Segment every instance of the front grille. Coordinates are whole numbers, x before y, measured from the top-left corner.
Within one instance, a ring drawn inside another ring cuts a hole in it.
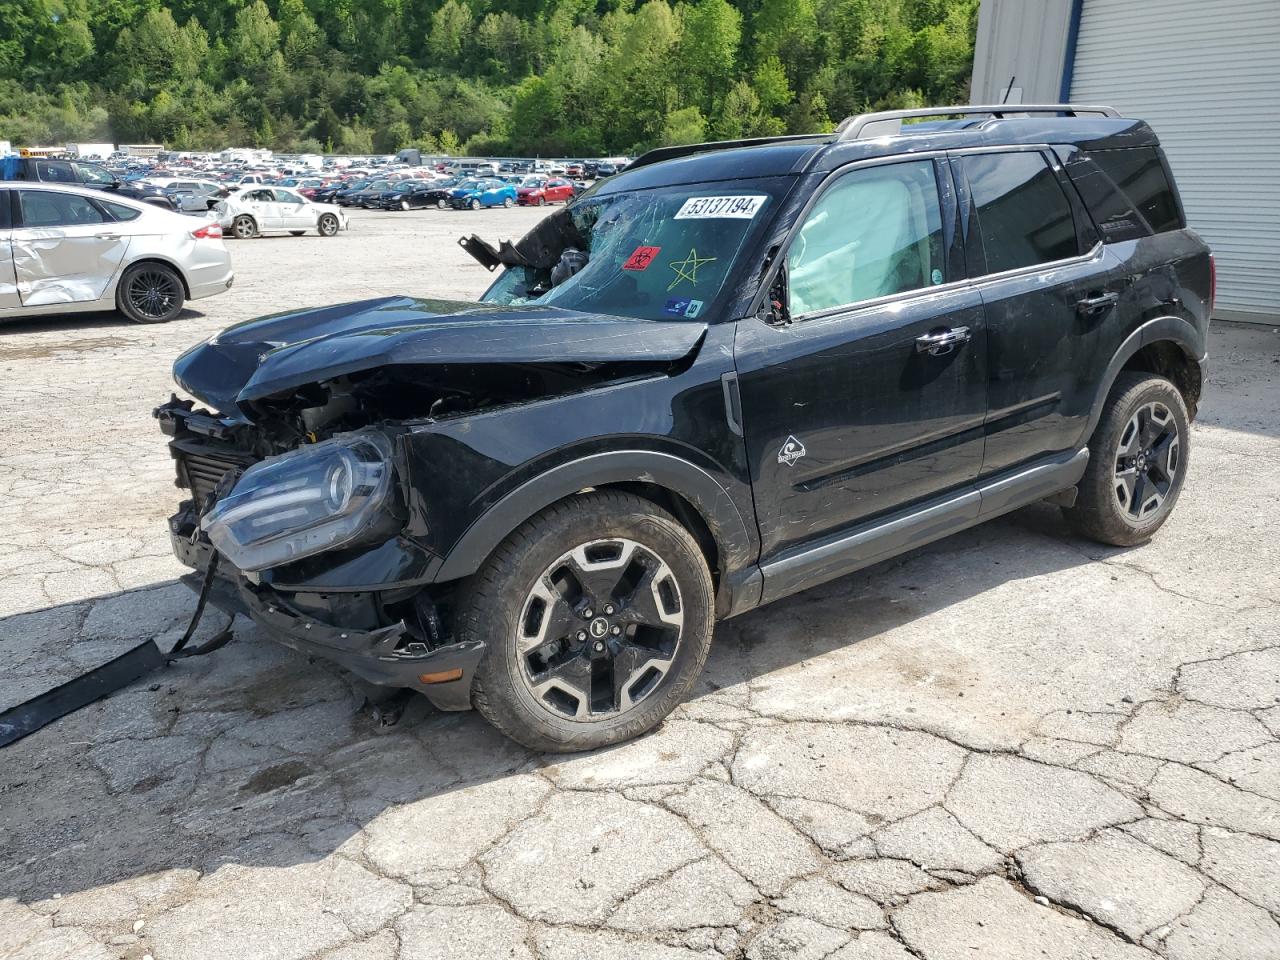
[[[197,509],[203,510],[209,497],[227,472],[245,465],[242,461],[210,455],[204,452],[176,451],[176,455],[180,481],[185,479],[185,485],[191,489]]]

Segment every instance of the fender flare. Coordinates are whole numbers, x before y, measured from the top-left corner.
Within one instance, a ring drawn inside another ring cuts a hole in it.
[[[708,471],[674,454],[648,450],[621,450],[594,454],[564,463],[534,477],[504,496],[473,522],[449,552],[433,577],[438,583],[471,575],[513,530],[547,506],[589,487],[626,482],[645,482],[664,487],[688,500],[706,523],[716,541],[722,570],[725,574],[754,562],[758,546],[753,530],[721,483]]]
[[[1132,332],[1118,347],[1101,379],[1101,386],[1093,402],[1084,435],[1085,440],[1091,437],[1102,415],[1106,401],[1124,365],[1143,348],[1157,342],[1167,341],[1176,344],[1191,362],[1201,366],[1207,354],[1204,336],[1187,320],[1174,316],[1163,316],[1145,322]]]

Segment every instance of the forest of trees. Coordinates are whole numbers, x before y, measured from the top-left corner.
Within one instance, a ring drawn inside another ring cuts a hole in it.
[[[419,146],[433,153],[595,155],[635,152],[654,145],[826,129],[846,115],[868,109],[966,101],[979,0],[493,0],[0,0],[0,137],[21,144],[81,141],[162,142],[178,150],[260,145],[282,151],[369,153]]]

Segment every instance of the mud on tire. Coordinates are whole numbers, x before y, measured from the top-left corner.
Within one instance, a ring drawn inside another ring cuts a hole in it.
[[[1189,420],[1184,398],[1171,381],[1149,373],[1122,373],[1112,388],[1097,427],[1089,441],[1090,459],[1085,473],[1079,484],[1076,505],[1063,511],[1075,532],[1110,546],[1132,546],[1146,542],[1166,522],[1176,504],[1184,482],[1190,451]]]

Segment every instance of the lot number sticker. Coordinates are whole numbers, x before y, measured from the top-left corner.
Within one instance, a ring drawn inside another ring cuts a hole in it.
[[[767,199],[765,195],[740,195],[736,196],[717,196],[689,198],[675,215],[673,219],[706,219],[717,218],[752,219],[762,207]]]

